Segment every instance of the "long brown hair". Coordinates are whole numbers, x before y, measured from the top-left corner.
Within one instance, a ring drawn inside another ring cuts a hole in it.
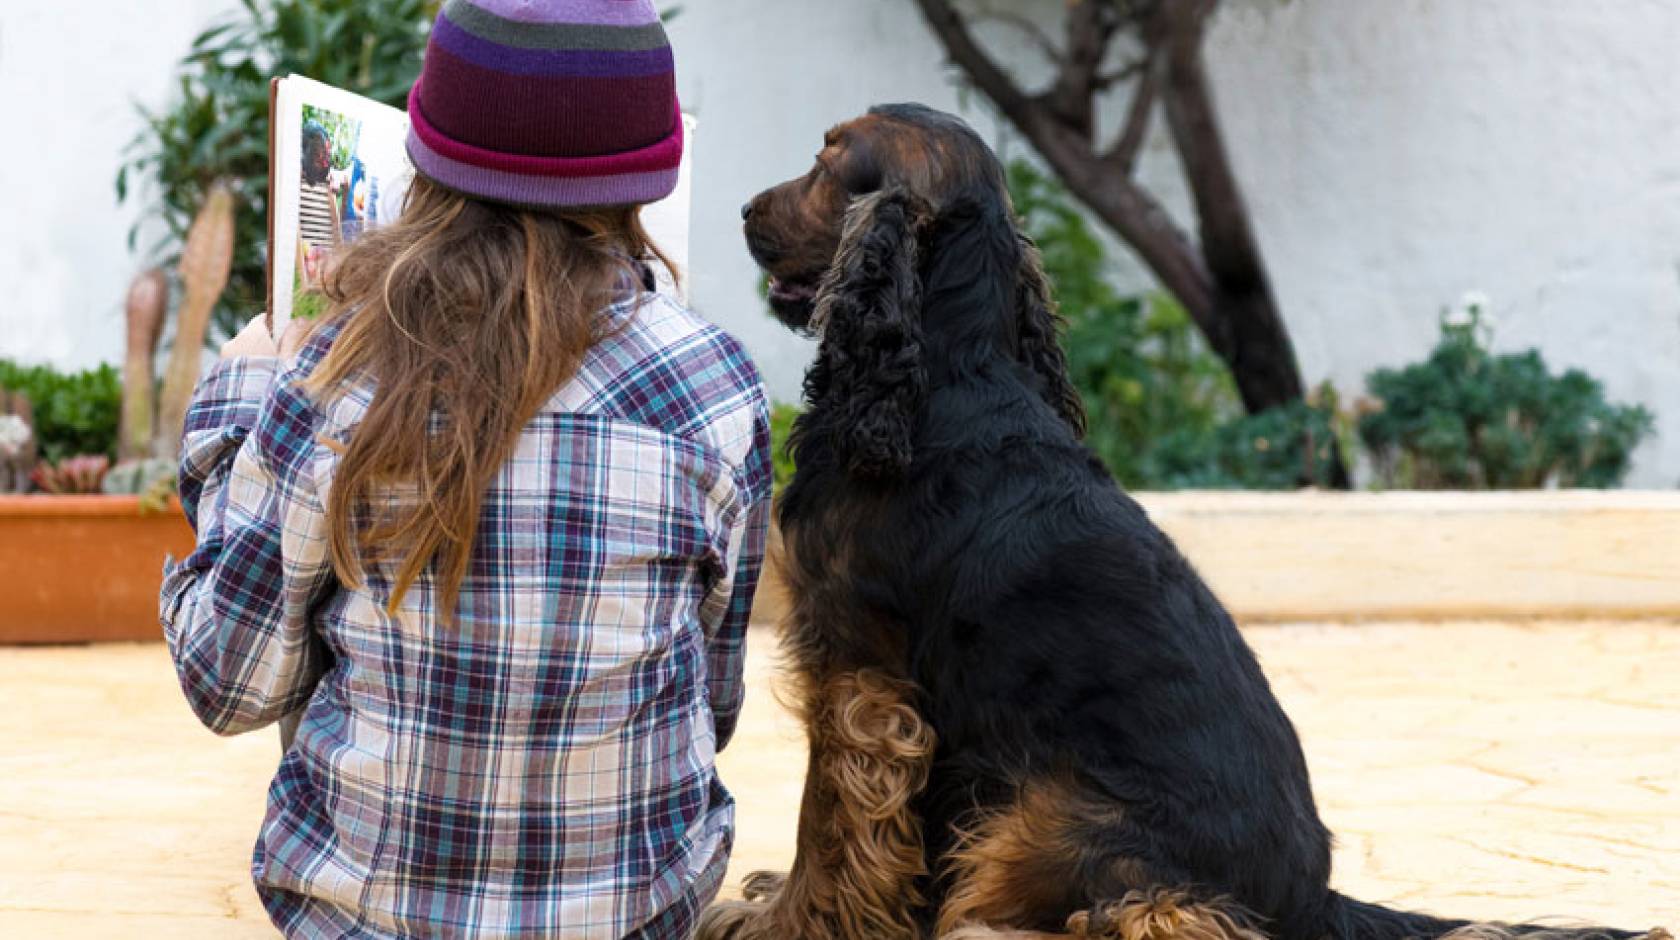
[[[327,500],[331,561],[341,583],[360,586],[365,561],[400,561],[389,607],[393,612],[414,582],[435,559],[441,617],[453,620],[486,490],[513,451],[525,425],[575,372],[586,352],[608,329],[600,312],[625,292],[642,290],[640,260],[655,259],[672,268],[645,232],[635,207],[560,212],[511,208],[466,197],[416,177],[398,222],[366,233],[337,258],[323,286],[330,308],[322,323],[341,322],[341,331],[307,383],[310,393],[329,402],[362,378],[374,381],[372,403],[345,445],[334,445],[341,457]],[[415,492],[414,498],[380,499],[398,489]]]

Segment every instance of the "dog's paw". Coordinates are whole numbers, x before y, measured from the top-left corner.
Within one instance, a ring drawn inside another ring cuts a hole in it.
[[[756,871],[747,875],[742,884],[743,897],[750,902],[769,902],[779,895],[787,880],[786,872]]]
[[[1241,911],[1221,901],[1195,903],[1184,891],[1164,888],[1130,891],[1123,899],[1100,903],[1087,910],[1074,913],[1067,921],[1066,931],[1075,937],[1108,940],[1266,940],[1264,934],[1248,926]]]
[[[726,901],[714,903],[702,913],[694,935],[695,940],[753,940],[759,935],[752,928],[762,919],[767,909],[766,905],[749,901]]]
[[[1112,905],[1098,905],[1090,909],[1078,911],[1068,917],[1065,926],[1066,933],[1076,938],[1098,938],[1118,935],[1106,930],[1116,921],[1107,911]]]

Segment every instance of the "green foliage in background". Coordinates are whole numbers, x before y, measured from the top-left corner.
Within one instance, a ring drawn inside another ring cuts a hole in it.
[[[771,411],[771,421],[774,494],[779,495],[783,489],[793,478],[795,471],[795,464],[787,446],[794,422],[802,411],[798,406],[787,404],[776,404]]]
[[[1335,409],[1333,392],[1326,387],[1307,400],[1228,420],[1207,431],[1175,430],[1155,441],[1144,458],[1143,476],[1157,489],[1295,489],[1305,482],[1330,480],[1334,467],[1334,442],[1344,441],[1349,424]]]
[[[1087,442],[1125,487],[1139,489],[1227,488],[1284,489],[1329,478],[1335,437],[1334,396],[1317,396],[1314,404],[1301,403],[1246,416],[1227,368],[1209,349],[1182,306],[1164,293],[1143,298],[1123,295],[1114,288],[1106,248],[1060,185],[1027,162],[1016,160],[1008,167],[1011,194],[1025,227],[1038,244],[1067,327],[1064,340],[1071,378],[1083,397],[1089,417]]]
[[[1224,421],[1242,414],[1235,387],[1222,363],[1208,351],[1183,308],[1165,294],[1144,298],[1123,295],[1114,288],[1106,249],[1059,183],[1023,160],[1009,164],[1010,193],[1024,226],[1038,244],[1067,328],[1063,339],[1071,378],[1083,397],[1089,417],[1088,444],[1126,486],[1155,487],[1150,452],[1157,441],[1171,433],[1207,437]]]
[[[213,183],[227,181],[238,200],[235,259],[230,285],[215,311],[209,342],[216,345],[262,309],[265,293],[269,79],[297,73],[400,107],[417,73],[438,0],[242,0],[243,10],[199,33],[179,67],[175,101],[159,113],[141,109],[147,126],[130,144],[115,183],[119,199],[144,198],[151,217],[162,220],[166,232],[157,244],[145,248],[150,260],[174,268],[189,226]]]
[[[101,455],[115,459],[121,403],[120,373],[108,364],[85,372],[66,373],[44,366],[21,366],[7,360],[0,360],[0,388],[25,394],[33,407],[33,424],[40,456],[53,464],[76,455]]]
[[[1400,369],[1380,369],[1368,378],[1369,391],[1381,402],[1379,409],[1360,418],[1359,433],[1376,463],[1380,486],[1431,489],[1506,489],[1554,486],[1602,488],[1618,486],[1627,473],[1632,452],[1654,428],[1654,416],[1643,407],[1608,403],[1600,382],[1577,369],[1553,376],[1537,350],[1494,356],[1489,350],[1483,310],[1474,304],[1454,317],[1442,317],[1440,341],[1427,361]]]

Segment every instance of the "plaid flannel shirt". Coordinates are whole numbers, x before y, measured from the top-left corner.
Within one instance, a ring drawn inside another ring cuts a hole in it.
[[[733,801],[714,775],[713,756],[729,739],[741,705],[745,634],[763,550],[771,484],[767,407],[756,370],[737,342],[661,295],[609,309],[624,328],[601,342],[522,434],[515,453],[487,491],[455,625],[439,623],[430,571],[413,587],[394,616],[386,612],[395,566],[370,564],[358,589],[338,584],[329,562],[324,506],[338,457],[322,440],[346,441],[371,402],[372,383],[355,383],[342,398],[320,407],[300,387],[333,339],[325,329],[286,372],[268,359],[224,359],[201,383],[185,425],[181,498],[199,535],[196,552],[165,570],[160,616],[188,703],[209,728],[226,735],[249,731],[303,709],[298,735],[274,777],[252,867],[258,891],[272,919],[289,937],[685,937],[721,882],[733,835]]]

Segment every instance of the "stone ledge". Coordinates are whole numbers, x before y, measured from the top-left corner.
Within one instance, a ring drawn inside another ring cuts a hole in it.
[[[1642,619],[1680,616],[1680,492],[1610,491],[1466,493],[1142,493],[1135,497],[1202,573],[1236,617],[1242,621],[1551,618]],[[773,537],[770,563],[754,619],[774,624],[788,609]]]
[[[1153,518],[1169,533],[1238,617],[1248,621],[1483,618],[1656,618],[1680,615],[1680,492],[1527,492],[1523,493],[1245,494],[1210,493],[1148,494],[1138,497]]]

